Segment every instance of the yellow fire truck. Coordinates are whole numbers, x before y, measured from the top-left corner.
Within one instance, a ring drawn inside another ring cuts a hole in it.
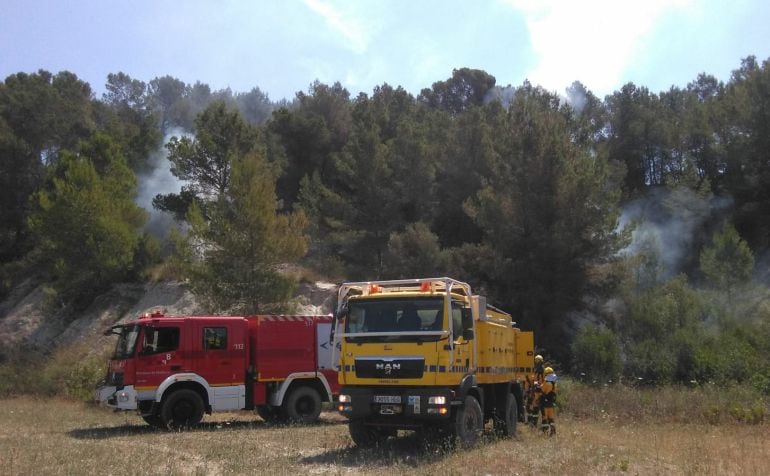
[[[469,285],[451,278],[435,278],[343,283],[339,290],[334,339],[340,389],[338,410],[349,419],[349,428],[352,439],[359,446],[376,446],[400,429],[419,430],[434,430],[466,446],[476,444],[487,422],[492,421],[494,430],[503,435],[513,435],[520,416],[524,415],[522,382],[534,365],[532,332],[524,332],[517,328],[510,315],[488,304],[483,296],[473,295]]]

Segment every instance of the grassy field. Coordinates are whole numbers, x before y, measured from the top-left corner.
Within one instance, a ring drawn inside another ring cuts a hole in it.
[[[192,431],[173,433],[151,429],[135,414],[117,413],[73,401],[21,398],[0,399],[0,474],[148,475],[289,474],[638,474],[758,474],[770,459],[770,426],[741,424],[623,422],[616,418],[578,418],[565,416],[558,419],[558,435],[549,439],[521,425],[517,437],[510,440],[497,440],[490,436],[478,448],[462,451],[448,451],[439,447],[427,447],[409,433],[376,450],[360,450],[351,445],[345,422],[335,413],[323,413],[323,423],[317,425],[285,427],[268,425],[248,412],[207,416],[201,426]]]

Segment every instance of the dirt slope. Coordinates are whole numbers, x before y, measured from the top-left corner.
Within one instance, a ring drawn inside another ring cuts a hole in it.
[[[115,323],[136,318],[143,313],[161,309],[167,315],[191,315],[204,313],[193,295],[179,282],[117,285],[108,292],[97,297],[87,309],[74,315],[65,309],[52,309],[45,304],[44,285],[28,279],[15,288],[4,302],[0,302],[0,346],[10,346],[22,343],[29,346],[44,349],[72,344],[82,340],[93,341],[96,348],[102,340],[102,332]],[[293,301],[299,314],[325,314],[331,312],[336,285],[320,282],[315,284],[302,283]]]

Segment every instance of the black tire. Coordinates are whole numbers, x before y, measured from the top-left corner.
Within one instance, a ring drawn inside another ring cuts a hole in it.
[[[303,386],[293,388],[287,397],[285,397],[282,407],[283,416],[288,420],[292,422],[307,424],[318,422],[321,411],[321,400],[320,396],[316,390],[310,387]]]
[[[518,420],[518,415],[517,406],[515,398],[512,394],[508,394],[504,408],[504,415],[495,415],[494,424],[495,432],[502,437],[515,437]]]
[[[181,389],[173,392],[164,400],[160,414],[160,417],[164,426],[170,429],[182,429],[191,427],[197,425],[202,420],[204,411],[204,404],[202,399],[198,393],[192,390],[186,389]]]
[[[165,426],[162,420],[159,415],[153,414],[151,415],[142,415],[142,419],[148,424],[151,426],[158,428],[164,428]]]
[[[272,423],[280,421],[281,419],[280,409],[269,405],[261,405],[256,407],[256,412],[265,422]]]
[[[483,429],[483,414],[480,405],[475,397],[471,396],[466,396],[463,405],[456,410],[454,421],[453,433],[462,447],[467,448],[474,446],[479,442]]]
[[[353,441],[358,447],[369,448],[380,446],[384,443],[387,438],[387,434],[377,427],[364,425],[364,419],[358,418],[349,420],[349,432]]]

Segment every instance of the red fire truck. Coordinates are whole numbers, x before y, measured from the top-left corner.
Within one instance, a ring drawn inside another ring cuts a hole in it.
[[[330,403],[338,392],[337,372],[331,365],[332,346],[330,342],[331,316],[264,315],[247,317],[169,317],[157,312],[133,321],[111,327],[105,334],[117,334],[118,341],[109,365],[107,377],[97,389],[95,397],[98,402],[119,410],[137,411],[147,423],[158,427],[179,428],[194,425],[200,422],[204,414],[220,411],[254,410],[266,420],[283,420],[310,422],[318,420],[323,400]]]

